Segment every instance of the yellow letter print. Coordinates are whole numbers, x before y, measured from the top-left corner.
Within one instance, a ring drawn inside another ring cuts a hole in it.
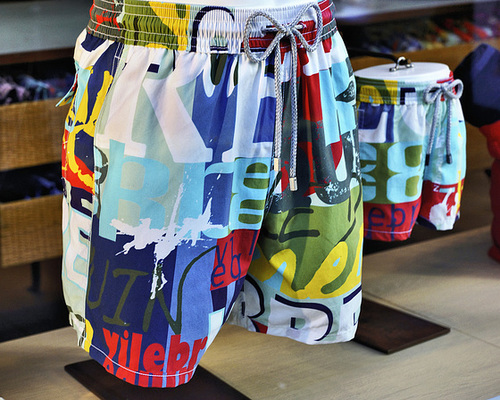
[[[321,289],[339,277],[346,267],[349,251],[347,243],[343,242],[338,243],[331,251],[325,259],[309,283],[303,289],[293,290],[292,284],[296,271],[296,257],[294,253],[291,249],[285,249],[274,255],[268,263],[264,256],[254,261],[255,265],[251,272],[258,279],[263,282],[280,273],[278,270],[285,263],[280,291],[284,294],[292,298],[299,299],[319,299],[336,297],[347,293],[361,284],[361,251],[363,239],[363,227],[361,227],[359,234],[359,240],[357,246],[355,259],[351,270],[344,283],[336,290],[330,293],[324,293]]]

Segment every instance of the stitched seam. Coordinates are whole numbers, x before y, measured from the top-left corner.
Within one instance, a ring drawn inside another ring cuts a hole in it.
[[[185,47],[185,45],[171,43],[159,41],[155,41],[140,39],[127,39],[125,33],[129,32],[142,34],[163,36],[167,37],[184,38],[190,39],[191,35],[179,35],[166,33],[131,30],[124,28],[117,28],[109,25],[105,25],[105,29],[124,33],[120,35],[105,32],[90,26],[87,27],[88,31],[96,35],[98,35],[104,38],[113,39],[117,41],[121,41],[137,43],[165,45],[167,47],[176,48],[181,47]],[[320,40],[331,37],[338,30],[333,29],[325,33],[320,36]],[[267,49],[264,47],[253,47],[251,48],[257,51]],[[96,25],[98,25],[95,20],[90,20]],[[243,40],[235,39],[227,39],[230,40],[237,40],[241,42]],[[260,40],[268,40],[263,38]]]
[[[387,230],[386,231],[373,229],[365,228],[364,230],[367,232],[385,233],[390,234],[399,234],[408,233],[412,231],[412,229],[407,230],[403,231]]]

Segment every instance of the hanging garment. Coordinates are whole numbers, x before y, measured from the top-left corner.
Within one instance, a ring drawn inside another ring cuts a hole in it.
[[[500,93],[498,89],[500,84],[500,50],[483,43],[467,56],[455,70],[455,75],[465,83],[468,88],[461,100],[466,121],[479,128],[486,138],[489,153],[494,159],[491,169],[490,198],[493,217],[491,232],[493,243],[489,251],[489,256],[500,262]]]
[[[75,53],[77,72],[75,86],[63,102],[71,102],[63,144],[63,176],[65,180],[63,284],[71,321],[78,334],[80,345],[110,373],[139,386],[172,387],[188,382],[203,354],[233,310],[231,321],[257,332],[288,337],[310,344],[340,342],[354,338],[361,298],[362,199],[355,111],[355,84],[347,53],[335,24],[333,4],[328,0],[296,6],[261,10],[174,4],[134,0],[108,2],[95,0],[89,25],[78,41]]]
[[[357,91],[361,164],[363,180],[365,238],[383,241],[406,240],[410,236],[415,222],[436,230],[450,230],[459,217],[460,203],[466,169],[466,157],[465,153],[466,135],[464,120],[459,100],[462,90],[462,83],[450,76],[447,80],[420,82],[395,81],[357,77]]]

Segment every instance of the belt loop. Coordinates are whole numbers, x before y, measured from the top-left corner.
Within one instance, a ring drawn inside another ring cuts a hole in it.
[[[267,12],[261,11],[256,11],[249,16],[246,22],[244,32],[244,51],[251,61],[256,62],[261,62],[268,58],[270,54],[274,51],[275,96],[276,96],[276,113],[274,147],[274,157],[273,164],[275,172],[281,170],[281,150],[283,127],[282,119],[283,111],[283,106],[281,72],[281,59],[280,44],[282,39],[286,37],[290,41],[292,54],[291,61],[291,94],[292,116],[292,125],[290,159],[290,190],[295,192],[298,188],[297,185],[296,168],[297,158],[298,124],[297,76],[298,54],[296,39],[297,37],[307,52],[312,52],[316,50],[320,42],[323,28],[323,20],[321,10],[317,3],[311,3],[304,6],[299,12],[294,20],[289,24],[283,25]],[[260,56],[255,55],[251,50],[249,42],[251,31],[251,24],[260,16],[266,18],[273,24],[276,34],[271,43]],[[299,29],[301,29],[300,20],[304,15],[311,8],[315,10],[317,18],[316,27],[316,36],[312,45],[309,45]]]

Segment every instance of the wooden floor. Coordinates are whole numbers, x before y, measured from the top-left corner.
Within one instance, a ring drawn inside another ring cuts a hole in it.
[[[364,291],[365,297],[451,328],[451,333],[388,356],[355,342],[330,345],[308,346],[286,339],[252,333],[232,326],[225,326],[203,358],[201,365],[252,399],[286,400],[405,399],[481,399],[488,400],[500,395],[500,269],[500,265],[486,256],[490,240],[488,226],[429,241],[366,256],[364,263]],[[51,399],[92,399],[97,398],[63,371],[64,365],[86,359],[86,353],[75,346],[76,337],[70,327],[0,344],[0,393],[6,400]]]

